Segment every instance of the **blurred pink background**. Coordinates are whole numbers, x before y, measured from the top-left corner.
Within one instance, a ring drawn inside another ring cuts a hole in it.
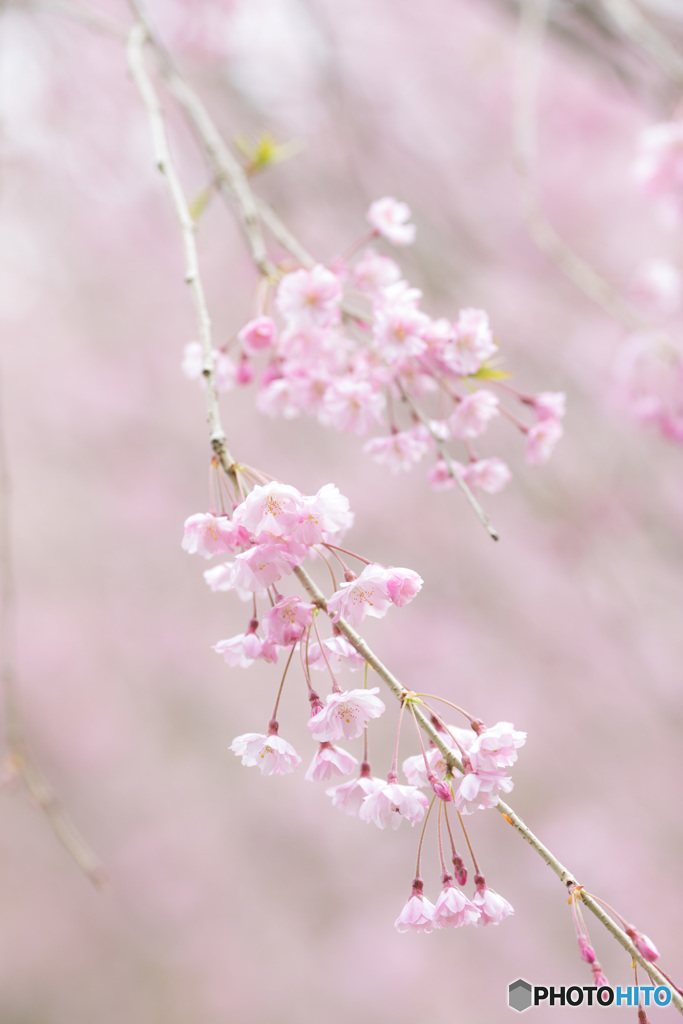
[[[203,394],[179,372],[183,346],[196,335],[177,229],[120,43],[61,17],[8,8],[0,21],[2,383],[9,445],[18,603],[17,666],[29,742],[65,808],[106,865],[112,891],[97,895],[56,841],[43,817],[9,786],[0,795],[0,1018],[4,1024],[209,1024],[231,1020],[419,1022],[485,1024],[509,1019],[506,985],[520,975],[538,984],[589,984],[561,884],[493,811],[470,819],[486,881],[515,904],[516,916],[496,928],[398,935],[392,925],[410,891],[418,834],[406,825],[389,835],[337,812],[319,787],[296,775],[266,779],[242,766],[227,748],[235,734],[264,729],[280,676],[277,668],[228,669],[209,645],[245,628],[245,609],[232,595],[210,595],[200,575],[206,564],[180,550],[183,519],[208,505],[208,450]],[[514,773],[513,806],[580,880],[656,940],[664,968],[680,980],[682,634],[681,449],[630,421],[613,380],[623,333],[536,252],[522,225],[510,132],[515,30],[496,6],[466,2],[236,0],[232,5],[156,0],[149,13],[228,137],[262,131],[303,143],[300,155],[266,172],[255,184],[321,261],[330,260],[365,231],[364,212],[376,197],[393,194],[411,205],[418,244],[399,256],[408,278],[425,291],[424,309],[452,319],[464,305],[488,310],[507,367],[523,390],[567,390],[566,437],[548,467],[527,468],[518,438],[498,424],[490,436],[516,476],[506,492],[484,502],[503,538],[493,545],[457,493],[432,493],[420,469],[396,478],[361,455],[357,438],[254,414],[252,390],[233,391],[221,400],[230,445],[240,458],[310,493],[333,480],[358,516],[348,543],[374,560],[416,568],[426,581],[418,600],[364,632],[406,684],[458,700],[490,722],[507,719],[530,734]],[[550,43],[542,82],[540,175],[546,211],[558,230],[609,278],[626,289],[645,257],[681,260],[680,232],[665,232],[630,176],[639,130],[665,113],[646,109],[615,80]],[[230,212],[215,198],[199,224],[199,248],[217,342],[224,343],[252,314],[256,277]],[[173,149],[190,196],[207,183],[202,161],[177,112],[172,112]],[[286,690],[280,728],[308,761],[312,755],[300,685]],[[633,983],[627,956],[596,923],[590,933],[611,983]],[[388,769],[395,708],[373,729],[375,773]],[[435,848],[426,843],[425,892],[436,897],[439,871]],[[536,1017],[586,1020],[598,1010],[552,1008]],[[600,1017],[635,1021],[635,1010],[611,1008]],[[99,5],[127,27],[127,7]],[[672,1008],[651,1011],[655,1020],[674,1020]],[[417,751],[406,727],[404,757]]]

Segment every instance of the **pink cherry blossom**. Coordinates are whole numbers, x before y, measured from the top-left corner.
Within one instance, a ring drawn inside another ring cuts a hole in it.
[[[327,781],[335,775],[347,775],[351,773],[358,763],[356,757],[345,751],[328,743],[322,743],[318,751],[314,757],[305,775],[307,781]]]
[[[369,381],[343,378],[333,382],[326,391],[320,416],[322,422],[338,430],[363,435],[373,426],[382,422],[382,414],[385,404],[384,396]]]
[[[434,910],[433,921],[436,928],[458,927],[477,923],[481,914],[480,908],[470,901],[459,888],[455,886],[452,881],[446,883],[436,902]]]
[[[481,876],[475,876],[475,882],[478,877],[482,881],[477,883],[477,889],[472,899],[472,903],[480,910],[480,916],[477,922],[478,925],[498,924],[507,917],[515,914],[512,906],[505,898],[486,886]]]
[[[547,418],[541,420],[529,429],[527,436],[526,454],[527,462],[531,465],[541,465],[549,460],[557,443],[563,435],[563,429],[559,420],[552,418]]]
[[[282,279],[278,288],[276,299],[277,308],[289,323],[297,326],[328,327],[338,322],[340,315],[339,306],[342,295],[342,285],[338,277],[319,263],[310,270],[301,269],[285,275]]]
[[[273,346],[276,336],[276,329],[274,321],[268,316],[260,316],[248,322],[238,333],[238,340],[245,352],[251,355],[269,348]]]
[[[655,195],[666,195],[670,193],[675,201],[683,188],[683,120],[652,125],[642,132],[639,141],[639,154],[634,170],[636,178],[646,190]]]
[[[578,939],[579,950],[581,958],[586,962],[593,964],[596,960],[596,954],[587,936],[579,934]]]
[[[303,497],[300,504],[299,521],[292,533],[294,539],[306,545],[311,545],[333,540],[336,536],[350,528],[354,518],[347,498],[341,494],[336,486],[330,483],[320,488],[316,495]]]
[[[265,636],[273,642],[282,646],[288,646],[298,641],[312,622],[314,605],[306,603],[296,596],[291,596],[279,600],[262,618],[262,625]]]
[[[410,785],[420,787],[429,785],[428,772],[434,772],[441,781],[446,778],[447,767],[442,754],[437,748],[432,746],[426,753],[426,765],[424,754],[419,754],[405,759],[402,764],[402,769]]]
[[[402,607],[411,602],[421,589],[424,581],[417,572],[409,569],[389,566],[386,570],[386,589],[392,603],[398,607]]]
[[[254,368],[253,364],[244,352],[237,366],[235,378],[237,384],[244,386],[250,384],[254,376]]]
[[[343,811],[350,816],[358,814],[363,801],[370,795],[379,789],[383,788],[385,784],[384,780],[379,778],[361,775],[358,779],[326,789],[326,794],[332,798],[333,806]]]
[[[462,439],[472,439],[481,435],[486,429],[490,421],[499,414],[499,399],[494,393],[485,389],[481,389],[461,399],[455,411],[449,418],[448,423],[453,436]]]
[[[233,520],[226,516],[218,516],[213,513],[200,513],[190,516],[185,522],[182,549],[190,553],[197,553],[208,559],[217,554],[232,551],[249,541],[249,535]]]
[[[367,220],[376,232],[384,237],[394,245],[403,246],[412,244],[415,240],[416,230],[415,226],[409,223],[411,212],[408,206],[392,197],[384,197],[373,202],[367,213]]]
[[[504,771],[482,771],[465,773],[455,794],[454,805],[460,814],[470,814],[476,811],[495,807],[498,802],[500,792],[508,793],[513,789],[513,781],[506,776]]]
[[[402,605],[407,603],[418,593],[423,581],[419,575],[411,570],[392,567],[387,569],[373,562],[364,568],[362,572],[355,580],[342,582],[339,589],[328,599],[327,608],[332,618],[343,617],[353,626],[359,625],[367,615],[379,618],[384,616],[391,603]]]
[[[395,928],[400,932],[413,931],[429,933],[434,929],[434,905],[420,892],[413,890],[413,894],[404,906],[395,923]]]
[[[429,800],[420,790],[412,786],[404,786],[397,783],[387,782],[383,787],[370,794],[363,802],[359,811],[359,818],[367,823],[373,823],[382,830],[390,823],[393,829],[399,828],[402,819],[406,818],[413,826],[422,821],[429,806]]]
[[[478,488],[492,494],[500,492],[513,477],[507,464],[497,457],[484,459],[478,459],[472,462],[464,469],[462,476],[470,487]]]
[[[297,561],[283,545],[265,543],[254,547],[237,556],[232,566],[232,586],[261,595],[267,588],[292,572]]]
[[[308,667],[320,670],[327,670],[327,662],[340,666],[344,664],[352,672],[362,670],[366,663],[364,658],[356,651],[345,637],[340,635],[335,635],[323,640],[324,654],[317,641],[309,644],[307,648]]]
[[[216,652],[223,655],[227,664],[232,667],[248,667],[262,655],[263,641],[253,632],[247,632],[216,643],[213,648]]]
[[[429,324],[429,317],[408,303],[376,309],[373,331],[376,344],[383,358],[392,363],[419,355],[427,350],[427,343],[422,336]]]
[[[236,737],[229,747],[236,755],[242,757],[242,764],[248,766],[257,766],[263,775],[288,774],[295,770],[302,761],[293,746],[276,734],[266,735],[249,733]]]
[[[397,263],[388,257],[378,254],[374,249],[368,248],[361,259],[357,262],[352,271],[352,280],[357,289],[373,298],[383,289],[399,280],[401,276],[401,272]]]
[[[538,420],[555,419],[560,419],[564,417],[566,410],[566,396],[564,392],[543,392],[536,395],[531,401],[537,416]]]
[[[430,469],[427,474],[427,477],[434,490],[445,490],[453,488],[457,486],[456,480],[453,477],[445,460],[439,459]],[[455,460],[451,460],[454,470],[460,477],[464,478],[466,467]]]
[[[336,740],[342,738],[351,739],[361,736],[368,720],[379,717],[386,709],[382,700],[376,696],[380,689],[376,687],[368,689],[358,689],[330,694],[326,699],[326,706],[309,719],[307,725],[315,739],[320,742]]]
[[[293,486],[273,481],[264,486],[258,484],[234,511],[233,520],[254,535],[264,532],[279,537],[288,537],[299,522],[303,498],[300,492]]]
[[[409,471],[416,463],[420,461],[429,449],[429,442],[423,437],[417,436],[414,430],[391,433],[388,437],[381,437],[373,438],[364,445],[363,451],[378,463],[387,465],[392,472]]]
[[[517,759],[517,751],[526,741],[527,734],[514,729],[511,723],[500,722],[477,735],[469,750],[470,761],[475,770],[493,771],[510,767]]]
[[[459,317],[454,326],[455,337],[453,347],[447,354],[448,364],[452,370],[463,376],[478,373],[485,361],[493,356],[497,350],[491,331],[487,314],[481,310],[469,308],[460,311]]]

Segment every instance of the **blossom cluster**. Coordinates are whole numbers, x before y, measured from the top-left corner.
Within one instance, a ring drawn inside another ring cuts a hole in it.
[[[203,573],[213,591],[233,591],[253,606],[246,630],[213,645],[230,667],[248,667],[258,660],[274,663],[286,652],[286,667],[267,731],[237,735],[230,748],[246,767],[258,767],[263,775],[290,774],[303,762],[293,745],[280,735],[277,714],[280,695],[294,654],[297,650],[307,685],[310,710],[306,725],[317,748],[305,774],[308,781],[335,782],[326,792],[335,807],[381,829],[397,829],[404,819],[414,826],[426,822],[433,799],[454,806],[461,816],[496,806],[500,795],[513,789],[509,772],[527,735],[503,721],[488,729],[478,720],[470,719],[470,728],[447,726],[434,716],[445,745],[459,758],[464,772],[455,783],[453,764],[435,744],[401,763],[406,782],[398,781],[399,718],[393,761],[385,779],[373,775],[367,758],[368,724],[387,710],[376,686],[342,689],[335,672],[344,665],[352,671],[367,666],[363,655],[339,629],[359,626],[366,616],[383,617],[391,606],[404,607],[416,597],[424,582],[414,569],[380,566],[338,545],[354,520],[347,500],[332,483],[324,485],[314,496],[304,495],[293,486],[269,480],[244,493],[243,482],[231,513],[201,512],[186,519],[182,546],[187,552],[207,558],[231,556]],[[488,890],[477,872],[477,890],[470,902],[444,873],[444,890],[435,908],[417,890],[396,925],[427,930],[427,917],[433,927],[496,922],[512,911],[505,900]],[[324,603],[306,601],[296,595],[283,595],[278,588],[307,558],[327,560],[336,586]],[[333,684],[324,701],[312,686],[311,669],[327,671]],[[362,761],[338,743],[364,739]],[[361,559],[366,564],[358,575],[350,570],[340,555]],[[316,620],[323,607],[332,631],[323,637]],[[405,691],[402,712],[423,700],[411,691]],[[466,881],[464,866],[454,852],[458,883]],[[337,583],[331,563],[336,559],[345,577]]]
[[[485,311],[463,308],[454,321],[430,316],[420,308],[422,293],[403,279],[398,263],[367,245],[355,245],[355,257],[283,273],[276,290],[272,317],[261,309],[224,349],[213,352],[218,390],[249,383],[257,373],[257,360],[263,360],[258,376],[257,408],[266,415],[289,418],[308,413],[325,426],[361,436],[382,425],[385,431],[365,442],[365,453],[394,472],[409,470],[430,453],[433,461],[427,476],[436,489],[455,485],[454,472],[470,486],[495,494],[511,480],[510,468],[496,455],[481,458],[475,446],[494,420],[504,416],[526,437],[526,460],[534,466],[547,461],[561,435],[566,396],[562,393],[522,394],[501,381],[508,376],[491,363],[499,350]],[[416,235],[408,207],[388,196],[373,203],[369,209],[370,241],[380,237],[397,246],[410,244]],[[202,354],[199,344],[194,341],[187,346],[182,369],[189,378],[201,378]],[[533,413],[531,423],[510,411],[503,399]],[[459,460],[452,455],[452,444],[459,445]],[[238,351],[237,361],[227,350]]]

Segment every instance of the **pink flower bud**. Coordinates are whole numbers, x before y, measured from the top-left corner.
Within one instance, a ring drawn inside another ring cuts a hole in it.
[[[443,781],[439,780],[435,773],[430,771],[428,774],[428,780],[434,792],[442,801],[447,802],[452,801],[452,795],[449,786]]]
[[[241,385],[247,385],[252,381],[254,374],[253,365],[245,354],[238,364],[236,370],[235,378],[237,383]]]
[[[276,330],[273,320],[269,317],[262,316],[248,322],[238,333],[238,340],[247,354],[252,355],[256,352],[271,347],[275,338]]]
[[[580,935],[578,937],[578,942],[581,958],[585,961],[591,964],[595,963],[596,957],[594,950],[590,942],[586,936]]]
[[[659,958],[660,954],[653,942],[646,936],[632,928],[628,928],[627,933],[644,959],[651,962]]]

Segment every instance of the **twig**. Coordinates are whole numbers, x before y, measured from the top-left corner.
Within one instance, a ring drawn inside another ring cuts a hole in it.
[[[156,165],[165,178],[173,206],[180,225],[185,263],[185,281],[190,287],[197,323],[203,358],[202,373],[205,379],[207,400],[207,419],[209,426],[211,444],[215,454],[227,465],[229,474],[234,475],[234,461],[226,447],[226,438],[220,419],[218,396],[215,379],[211,324],[203,286],[199,272],[194,223],[181,184],[170,157],[161,105],[144,66],[143,48],[149,37],[147,27],[140,21],[131,29],[128,40],[127,53],[130,71],[148,115]]]
[[[664,73],[679,87],[683,87],[683,57],[662,33],[657,30],[645,17],[632,0],[601,0],[603,7],[624,35],[637,46],[648,53]]]

